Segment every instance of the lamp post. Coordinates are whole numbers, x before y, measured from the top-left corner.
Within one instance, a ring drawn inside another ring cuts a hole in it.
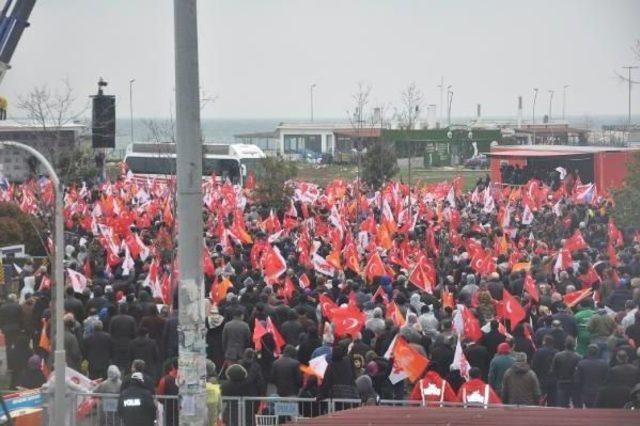
[[[571,86],[567,85],[564,85],[563,88],[562,107],[562,120],[564,123],[565,119],[566,99],[566,89]]]
[[[130,122],[130,134],[131,144],[133,144],[134,140],[134,135],[133,114],[133,84],[135,81],[135,79],[131,79],[129,82],[129,90]]]
[[[453,96],[452,85],[449,85],[447,88],[448,110],[447,108],[447,121],[449,127],[451,124],[451,108]]]
[[[315,83],[310,85],[310,119],[312,123],[314,120],[314,101],[313,97],[314,93],[314,89],[317,85]]]
[[[24,150],[33,156],[45,167],[54,186],[55,194],[55,218],[54,222],[55,244],[54,265],[55,287],[55,340],[54,363],[55,380],[54,397],[54,425],[60,425],[65,424],[66,405],[65,400],[65,376],[66,364],[64,342],[64,327],[63,323],[64,305],[64,279],[63,264],[64,242],[63,215],[63,189],[59,178],[50,162],[37,150],[22,143],[11,141],[0,141],[0,147],[13,147]]]
[[[551,123],[552,119],[552,104],[554,92],[553,90],[549,90],[548,92],[550,96],[549,99],[548,118],[549,123]]]
[[[538,88],[534,88],[534,94],[532,108],[532,124],[533,138],[532,143],[534,146],[536,141],[535,136],[535,109],[538,91]]]
[[[197,0],[174,0],[176,129],[177,203],[179,287],[178,292],[178,332],[180,336],[177,384],[179,388],[180,402],[179,421],[181,425],[200,426],[206,423],[206,401],[204,377],[206,377],[206,359],[203,274],[202,253],[203,220],[202,215],[202,141],[200,113],[197,14]]]

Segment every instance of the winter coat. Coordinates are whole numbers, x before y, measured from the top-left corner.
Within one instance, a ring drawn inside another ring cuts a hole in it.
[[[592,397],[594,400],[600,388],[605,384],[609,370],[607,362],[597,357],[588,357],[578,362],[575,374],[575,381],[576,387],[581,393],[584,396]]]
[[[358,399],[359,395],[355,386],[355,376],[350,358],[346,354],[346,348],[339,346],[333,349],[331,360],[325,372],[320,392],[322,398],[335,398],[339,399],[344,398],[349,399],[353,398]]]
[[[534,355],[532,359],[532,369],[536,374],[540,382],[541,386],[546,388],[547,385],[555,384],[555,378],[551,371],[551,367],[553,359],[558,352],[554,347],[542,346]]]
[[[300,364],[297,360],[285,355],[276,360],[273,364],[271,374],[271,380],[275,385],[279,396],[284,397],[297,396],[300,388],[302,385],[302,376],[300,370]]]
[[[515,360],[511,354],[497,354],[492,360],[490,364],[488,379],[488,383],[499,395],[502,390],[502,383],[504,375],[508,369],[512,367],[515,362]]]
[[[112,338],[112,345],[113,361],[123,372],[127,369],[131,360],[129,357],[129,343],[135,336],[136,324],[134,318],[125,314],[121,314],[113,317],[110,322],[110,334]]]
[[[240,359],[245,349],[251,345],[251,333],[248,324],[241,320],[234,319],[224,325],[222,336],[222,344],[225,354],[225,358],[228,360],[236,360]]]
[[[152,393],[139,382],[140,381],[133,379],[130,386],[121,392],[118,402],[118,412],[126,426],[153,426],[156,419],[156,407],[153,398]]]
[[[139,336],[132,340],[129,345],[129,360],[142,359],[145,363],[145,371],[153,378],[154,382],[158,379],[160,375],[161,361],[156,343],[155,341],[146,336]]]
[[[503,379],[501,392],[502,400],[505,404],[534,405],[539,404],[541,394],[540,385],[537,377],[526,362],[517,362],[505,372]]]
[[[22,328],[22,310],[19,304],[11,302],[5,302],[0,308],[0,328],[5,336],[12,336]]]
[[[566,350],[556,354],[552,361],[551,371],[553,375],[557,380],[558,383],[573,383],[576,368],[581,358],[577,353],[573,351]]]
[[[108,333],[101,331],[96,331],[89,336],[83,339],[82,346],[82,351],[85,359],[87,359],[89,366],[89,373],[92,378],[97,378],[96,375],[104,378],[111,361],[112,355],[112,344],[111,337]]]

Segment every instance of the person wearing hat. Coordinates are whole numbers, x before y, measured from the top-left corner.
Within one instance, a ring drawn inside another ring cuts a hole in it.
[[[539,381],[536,375],[527,362],[527,355],[523,352],[515,352],[515,363],[505,372],[502,383],[501,398],[504,404],[529,405],[537,405],[540,403],[541,391]]]
[[[498,345],[496,354],[490,362],[488,381],[489,384],[499,395],[502,391],[503,377],[507,370],[512,367],[515,362],[515,360],[511,352],[511,348],[508,343],[504,342]]]
[[[129,386],[122,390],[119,397],[117,410],[125,426],[154,426],[156,418],[156,406],[151,391],[145,386],[143,375],[139,371],[132,374]]]

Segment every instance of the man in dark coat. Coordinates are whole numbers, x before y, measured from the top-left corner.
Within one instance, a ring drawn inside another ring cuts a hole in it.
[[[232,363],[240,359],[243,354],[245,349],[251,345],[251,333],[248,324],[242,320],[244,314],[239,310],[235,310],[233,313],[233,319],[224,325],[222,336],[222,345],[225,353],[225,357],[228,362]]]
[[[148,331],[146,328],[140,327],[137,333],[137,337],[130,342],[129,347],[129,359],[140,359],[145,361],[146,369],[146,373],[151,376],[154,382],[158,380],[160,373],[161,362],[156,343],[148,335]]]
[[[545,335],[542,339],[542,346],[534,353],[532,360],[532,369],[536,374],[540,382],[541,390],[543,396],[546,400],[548,405],[552,405],[555,403],[556,387],[556,381],[551,371],[552,360],[558,351],[554,348],[554,338],[550,335]]]
[[[65,291],[64,308],[65,312],[71,312],[74,316],[75,320],[81,323],[85,320],[85,310],[82,302],[78,299],[75,296],[73,287],[69,286]]]
[[[597,394],[600,388],[605,384],[609,370],[607,363],[601,359],[598,346],[594,344],[590,344],[587,349],[587,357],[581,360],[578,364],[576,368],[575,378],[576,386],[581,395],[581,399],[587,408],[594,408]]]
[[[464,352],[467,359],[471,367],[476,367],[480,369],[482,378],[485,382],[487,380],[489,368],[491,360],[488,350],[483,346],[475,342],[470,342],[467,346]]]
[[[551,370],[557,382],[556,406],[563,407],[568,407],[571,400],[574,407],[582,407],[580,396],[576,389],[575,382],[575,373],[577,365],[581,359],[580,355],[575,352],[575,340],[570,336],[566,338],[565,349],[554,356],[552,363]]]
[[[118,412],[123,421],[126,426],[154,426],[156,418],[156,406],[153,399],[152,393],[144,385],[144,380],[141,373],[134,373],[131,378],[130,385],[122,390],[118,402]]]
[[[17,298],[15,294],[9,294],[6,301],[0,307],[0,329],[4,335],[7,347],[9,347],[13,342],[18,333],[22,328],[22,310],[20,306],[17,302]]]
[[[540,401],[541,392],[538,378],[527,363],[527,355],[522,352],[515,352],[515,364],[507,370],[503,378],[501,399],[503,403],[507,404],[526,405],[538,405]]]
[[[131,340],[135,337],[136,323],[134,318],[128,315],[126,305],[122,304],[119,309],[119,314],[114,316],[110,322],[110,330],[109,332],[112,338],[113,350],[112,348],[113,358],[113,362],[123,371],[127,370],[131,361],[129,357],[129,345]]]
[[[297,396],[302,383],[302,376],[300,370],[300,364],[296,357],[296,351],[294,347],[290,345],[286,345],[284,348],[283,355],[273,363],[271,374],[271,379],[276,387],[278,395],[282,397],[293,396]]]
[[[112,347],[111,336],[107,333],[103,331],[103,326],[102,322],[98,320],[94,325],[94,332],[82,340],[82,349],[83,357],[88,361],[89,367],[89,377],[93,380],[100,378],[106,379],[107,369],[111,362],[112,354]]]

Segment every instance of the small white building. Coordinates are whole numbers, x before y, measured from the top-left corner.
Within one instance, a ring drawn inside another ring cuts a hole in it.
[[[0,140],[20,142],[30,146],[42,153],[48,160],[55,162],[61,153],[67,152],[81,146],[90,146],[90,137],[86,133],[87,127],[79,123],[71,123],[58,126],[45,127],[40,125],[22,123],[11,120],[0,120]],[[38,167],[37,163],[30,159],[30,155],[24,151],[16,148],[2,148],[0,152],[0,174],[10,181],[22,181],[28,178],[34,169]]]
[[[335,156],[339,148],[336,140],[342,135],[359,133],[357,129],[350,123],[280,123],[273,132],[257,132],[234,135],[236,142],[256,145],[269,155],[282,155],[294,159],[316,155],[328,154]],[[363,125],[361,129],[364,137],[369,134],[372,128],[379,132],[380,126]]]

